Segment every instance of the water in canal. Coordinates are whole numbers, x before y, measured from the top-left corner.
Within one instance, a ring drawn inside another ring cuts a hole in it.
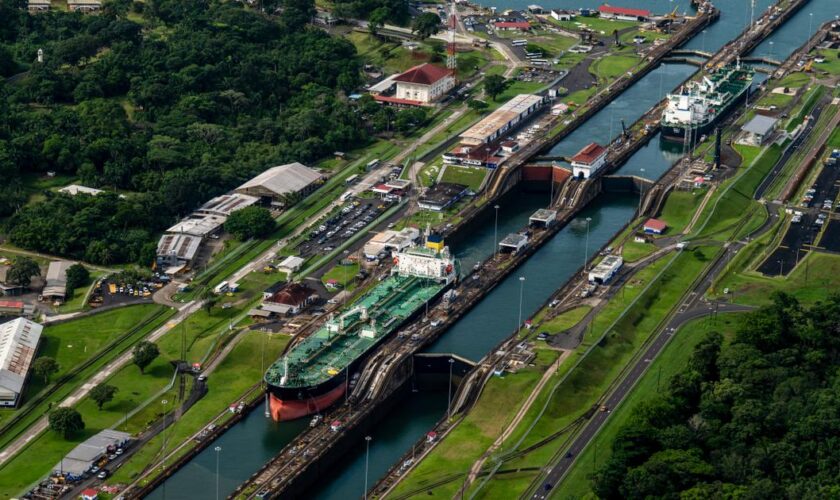
[[[639,199],[631,195],[608,195],[597,200],[493,291],[475,308],[429,349],[435,352],[454,352],[476,360],[516,328],[518,315],[519,276],[526,277],[523,297],[523,317],[527,317],[583,263],[586,244],[586,220],[589,216],[589,254],[601,247],[631,218]],[[274,423],[257,410],[226,433],[166,482],[166,493],[159,487],[150,498],[212,498],[215,494],[216,446],[220,446],[220,494],[225,496],[273,456],[306,425],[306,421]],[[415,394],[394,409],[373,433],[369,467],[370,485],[443,415],[447,395],[439,392],[422,392]],[[561,154],[573,153],[589,139],[607,142],[611,128],[617,136],[622,117],[628,125],[695,69],[684,65],[663,65],[653,71],[555,148]],[[812,0],[785,25],[756,49],[755,54],[782,60],[804,42],[809,31],[838,14],[837,0]],[[720,20],[690,41],[686,47],[714,51],[741,32],[750,17],[749,0],[717,1],[722,13]],[[359,498],[364,488],[364,443],[360,441],[358,449],[344,457],[343,464],[312,493],[315,498]],[[519,191],[505,199],[499,210],[498,239],[524,226],[533,211],[547,203],[547,194]],[[657,178],[675,159],[673,152],[663,150],[655,138],[621,167],[620,174]],[[469,241],[457,243],[454,249],[466,270],[492,253],[494,238],[492,222],[476,228]],[[648,0],[640,2],[626,0],[623,5],[650,9],[656,13],[671,11],[676,5],[680,12],[689,11],[688,1]],[[598,7],[602,0],[555,0],[548,8]],[[534,0],[484,0],[486,5],[504,8],[524,8]],[[771,0],[757,0],[756,15],[771,4]]]

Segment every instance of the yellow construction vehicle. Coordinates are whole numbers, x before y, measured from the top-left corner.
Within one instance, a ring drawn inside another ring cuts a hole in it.
[[[809,60],[805,65],[803,69],[806,72],[812,72],[813,60]]]

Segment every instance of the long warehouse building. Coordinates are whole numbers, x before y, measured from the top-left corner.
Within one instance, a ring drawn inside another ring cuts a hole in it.
[[[521,94],[516,96],[460,135],[460,141],[461,145],[476,146],[497,140],[503,134],[517,125],[544,104],[545,100],[543,96],[528,94]]]

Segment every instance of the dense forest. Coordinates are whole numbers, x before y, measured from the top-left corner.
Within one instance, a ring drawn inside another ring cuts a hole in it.
[[[612,456],[594,477],[594,491],[602,498],[669,498],[820,499],[840,497],[840,320],[840,294],[806,309],[790,295],[776,294],[770,305],[748,315],[730,343],[724,343],[721,334],[711,334],[697,345],[687,366],[671,382],[666,395],[639,407],[614,443]]]
[[[12,242],[26,248],[104,263],[136,261],[149,264],[157,233],[199,204],[267,168],[283,162],[310,162],[338,150],[347,150],[364,145],[372,133],[392,127],[409,128],[422,122],[426,115],[408,114],[397,123],[398,113],[354,105],[344,97],[361,84],[360,62],[351,43],[307,25],[315,12],[312,0],[283,0],[279,14],[271,17],[237,3],[218,0],[108,0],[98,16],[56,11],[29,16],[25,0],[0,0],[0,73],[11,80],[0,79],[0,177],[0,217],[6,217],[5,230]],[[120,191],[127,196],[72,197],[45,191],[44,199],[32,204],[25,179],[50,172],[74,178],[86,186]],[[44,63],[37,63],[38,49],[43,49]]]

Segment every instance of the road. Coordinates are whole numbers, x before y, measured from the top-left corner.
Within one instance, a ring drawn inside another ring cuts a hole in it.
[[[86,396],[97,385],[105,381],[119,370],[131,362],[132,358],[131,352],[127,351],[110,362],[100,371],[58,404],[62,407],[74,405]],[[46,414],[32,425],[13,442],[0,453],[0,465],[2,465],[27,445],[31,441],[48,428],[48,420]],[[179,324],[190,315],[200,309],[202,303],[194,301],[183,305],[176,315],[165,324],[144,339],[152,342],[156,341]]]
[[[725,269],[726,265],[735,255],[743,244],[737,243],[729,246],[708,271],[704,277],[692,290],[678,307],[677,311],[656,335],[644,353],[626,374],[623,381],[600,403],[609,409],[619,406],[651,364],[669,342],[676,330],[689,321],[715,313],[743,312],[752,310],[752,307],[726,303],[708,302],[702,298],[717,276]],[[595,413],[572,443],[563,458],[549,470],[539,487],[531,497],[540,500],[547,497],[554,485],[558,484],[571,468],[576,459],[601,429],[611,414],[609,410]]]

